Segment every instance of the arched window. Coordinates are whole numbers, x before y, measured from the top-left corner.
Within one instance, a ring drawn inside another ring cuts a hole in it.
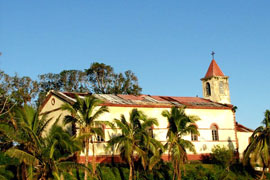
[[[211,90],[210,83],[208,81],[206,84],[206,94],[207,96],[211,96]]]
[[[224,84],[221,80],[219,83],[219,90],[220,94],[224,94]]]
[[[218,131],[218,127],[216,125],[212,125],[211,127],[212,137],[213,142],[214,141],[218,141],[219,140]]]

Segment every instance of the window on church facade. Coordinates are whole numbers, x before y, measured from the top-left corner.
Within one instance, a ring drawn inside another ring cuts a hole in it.
[[[208,81],[206,84],[206,94],[207,96],[211,96],[211,90],[210,83]]]
[[[154,138],[153,127],[152,127],[148,129],[149,135],[153,138]]]
[[[191,141],[198,141],[198,135],[193,133],[191,133]],[[198,128],[198,126],[196,124],[192,123],[191,125],[195,127],[197,130]]]
[[[212,127],[211,125],[212,139],[214,141],[218,141],[219,139],[218,134],[218,130],[217,126],[213,125]]]
[[[104,140],[101,136],[97,135],[96,142],[104,142]]]
[[[198,135],[191,133],[191,141],[198,141]]]
[[[219,83],[219,90],[220,94],[224,94],[224,84],[221,80]]]
[[[96,135],[92,140],[92,141],[97,142],[104,142],[105,141],[103,137],[99,135]],[[105,130],[104,126],[103,126],[99,124],[99,125],[96,123],[94,123],[94,128],[101,128],[103,132],[103,134],[105,134]]]

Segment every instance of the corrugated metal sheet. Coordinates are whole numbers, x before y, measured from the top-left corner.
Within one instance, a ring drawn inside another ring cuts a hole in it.
[[[110,104],[123,105],[140,105],[167,106],[182,106],[203,107],[224,108],[233,107],[230,105],[226,105],[210,101],[210,100],[205,99],[198,97],[185,97],[165,96],[161,96],[141,95],[137,96],[131,95],[124,95],[102,94],[93,94],[93,96],[102,100],[106,103]],[[75,95],[75,93],[65,92],[64,95],[69,97],[68,98],[70,99],[74,99]],[[78,95],[82,97],[83,97],[90,94],[84,93],[79,93]],[[63,93],[59,92],[57,93],[63,95]]]

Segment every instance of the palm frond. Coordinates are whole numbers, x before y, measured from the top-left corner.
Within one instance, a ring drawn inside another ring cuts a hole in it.
[[[42,134],[48,126],[49,124],[53,119],[54,118],[49,118],[48,120],[47,116],[42,116],[41,120],[40,121],[39,125],[36,132],[37,136],[41,136]]]
[[[13,158],[17,158],[20,162],[23,162],[29,165],[31,165],[38,164],[39,160],[34,156],[33,155],[21,150],[15,148],[12,148],[8,149],[5,153],[9,156]]]
[[[76,123],[78,121],[76,117],[70,115],[66,115],[64,118],[63,122],[65,126],[66,125],[72,123]]]
[[[93,115],[91,113],[90,116],[92,116],[92,120],[96,120],[97,119],[103,114],[106,112],[109,112],[109,110],[107,106],[103,106],[99,108]]]
[[[90,129],[90,133],[92,133],[94,135],[98,135],[104,138],[104,132],[102,127],[93,127]]]
[[[77,169],[86,170],[90,173],[91,173],[91,169],[90,169],[84,165],[82,164],[70,161],[64,161],[66,162],[61,162],[57,163],[57,165],[61,171],[69,171],[71,169]]]

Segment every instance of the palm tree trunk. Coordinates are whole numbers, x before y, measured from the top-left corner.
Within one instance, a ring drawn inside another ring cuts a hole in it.
[[[179,166],[178,173],[178,178],[176,179],[181,180],[181,168]]]
[[[171,146],[169,146],[168,155],[168,161],[172,160],[171,159]]]
[[[133,167],[131,161],[129,164],[130,169],[129,176],[129,180],[132,180],[133,176],[132,178],[133,172]]]
[[[63,173],[61,173],[60,178],[60,180],[64,180],[64,176]]]
[[[86,150],[85,157],[85,165],[88,169],[88,163],[89,149],[89,138],[86,137],[85,140],[85,144],[86,142],[85,146]],[[89,171],[85,170],[84,180],[87,180],[88,176],[87,178],[88,173],[88,172]]]
[[[181,180],[181,169],[180,162],[177,162],[177,169],[176,167],[177,171],[176,169],[177,173],[177,180]]]
[[[264,179],[265,167],[263,167],[262,174],[260,180],[263,180]]]
[[[22,180],[27,180],[27,172],[26,165],[23,161],[21,166],[22,176]]]
[[[184,164],[183,166],[184,176],[186,176],[186,169]]]
[[[264,172],[263,170],[262,175],[260,179],[261,180],[265,179],[264,178]]]
[[[94,145],[95,145],[93,141],[92,144],[92,150],[93,154],[92,159],[92,163],[93,175],[95,175],[96,167],[96,162],[95,149]]]

